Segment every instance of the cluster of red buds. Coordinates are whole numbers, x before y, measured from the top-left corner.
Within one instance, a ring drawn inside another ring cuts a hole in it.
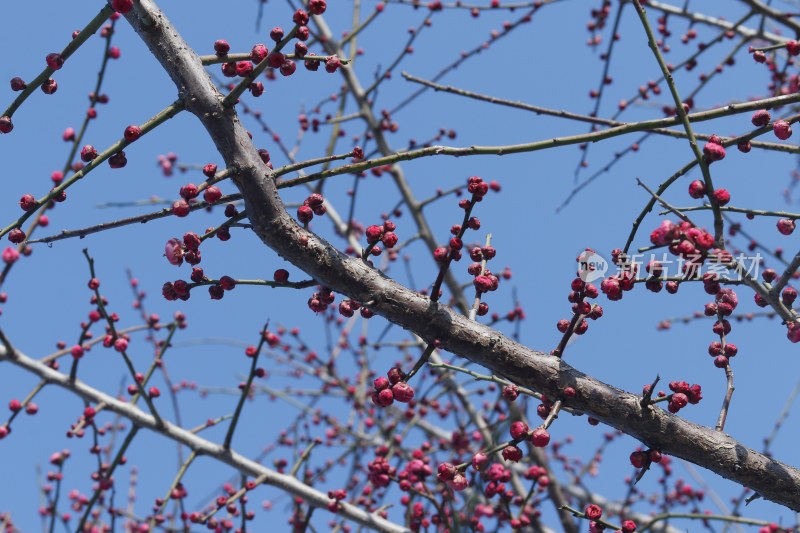
[[[451,237],[448,247],[438,247],[433,251],[434,259],[439,263],[444,264],[451,260],[459,261],[462,257],[461,250],[463,247],[463,242],[457,237]]]
[[[631,453],[629,458],[631,465],[638,469],[645,468],[649,468],[651,463],[661,463],[664,458],[659,450],[637,450]]]
[[[376,450],[377,457],[368,463],[368,478],[370,482],[374,487],[379,488],[388,486],[391,480],[396,474],[396,469],[388,461],[385,456],[388,452],[388,448],[382,447]]]
[[[285,37],[285,31],[280,27],[274,27],[270,32],[270,37],[276,44],[276,48],[271,53],[265,44],[261,43],[254,45],[251,51],[249,60],[231,61],[224,62],[221,67],[222,74],[227,77],[246,77],[251,76],[254,70],[254,66],[266,61],[268,66],[272,69],[278,70],[283,76],[290,76],[295,73],[297,67],[295,61],[280,51]],[[307,25],[309,21],[309,14],[320,15],[326,11],[327,5],[325,0],[311,0],[308,4],[308,11],[299,8],[294,12],[292,21],[296,26],[293,36],[296,40],[294,46],[294,59],[305,59],[304,64],[306,69],[310,71],[317,71],[321,63],[324,63],[326,72],[333,73],[343,64],[337,56],[330,56],[323,58],[317,58],[314,53],[309,53],[306,42],[310,36],[310,30]],[[217,56],[221,58],[226,58],[230,50],[230,44],[225,40],[217,40],[214,44],[214,49]],[[254,81],[249,84],[248,88],[255,97],[260,96],[264,91],[263,83]]]
[[[695,227],[691,223],[683,221],[678,225],[668,220],[664,220],[650,235],[651,243],[656,246],[668,246],[670,253],[688,259],[705,256],[714,247],[714,237],[704,229]]]
[[[682,275],[687,279],[699,279],[699,268],[708,260],[720,265],[729,265],[733,260],[731,254],[723,249],[714,248],[714,238],[710,233],[687,222],[677,224],[665,219],[650,235],[651,243],[657,247],[666,246],[670,252],[682,259]],[[638,265],[629,262],[626,255],[618,248],[612,251],[613,262],[622,269],[622,273],[606,278],[601,284],[601,290],[612,301],[620,300],[624,292],[633,288],[638,270]],[[675,294],[678,290],[680,282],[673,280],[664,283],[664,268],[660,262],[654,260],[645,265],[649,276],[646,281],[646,287],[653,292],[660,292],[665,286],[668,293]],[[703,276],[704,288],[710,294],[716,294],[720,287],[718,274],[708,272]],[[690,186],[690,194],[696,190],[705,191],[703,183],[698,180]]]
[[[536,447],[544,447],[548,445],[550,441],[550,434],[545,428],[541,427],[531,430],[525,422],[517,421],[511,424],[509,430],[512,439],[517,442],[528,440]],[[514,450],[508,452],[511,457],[506,457],[506,451],[510,448],[514,448],[518,451],[520,450],[514,446],[509,446],[503,450],[503,455],[505,459],[515,461],[521,460],[521,451],[518,458]]]
[[[608,277],[603,280],[600,285],[600,290],[612,301],[618,301],[622,299],[623,293],[633,289],[638,269],[638,265],[629,263],[626,255],[619,249],[612,250],[612,260],[620,269],[619,273]]]
[[[572,305],[572,311],[575,316],[581,316],[580,321],[574,326],[574,333],[580,335],[584,334],[588,329],[589,325],[584,316],[594,321],[603,316],[603,308],[597,304],[592,304],[586,299],[595,299],[599,294],[598,289],[594,284],[583,281],[580,277],[576,277],[571,283],[571,291],[568,296],[568,300]],[[557,328],[559,332],[566,333],[569,329],[571,322],[565,319],[562,319],[557,322]],[[609,280],[604,280],[604,283]]]
[[[193,183],[189,183],[182,186],[179,191],[181,199],[174,202],[172,206],[172,210],[173,214],[179,217],[184,217],[189,214],[191,206],[197,203],[197,199],[201,191],[201,188]],[[219,201],[222,197],[222,192],[218,187],[211,185],[202,189],[203,194],[203,199],[207,204],[212,205]],[[217,168],[216,165],[210,164],[204,166],[203,172],[209,177],[213,178]]]
[[[341,489],[333,490],[328,492],[328,496],[331,501],[327,503],[327,508],[329,512],[335,513],[339,512],[342,507],[340,502],[346,499],[347,494],[345,490]]]
[[[30,401],[24,404],[25,414],[32,415],[37,414],[39,409],[38,404]],[[23,408],[23,403],[17,399],[13,399],[8,403],[9,410],[13,413],[20,412]]]
[[[379,377],[375,379],[373,384],[374,390],[371,397],[374,404],[380,407],[386,407],[392,404],[395,400],[402,403],[408,403],[414,398],[414,389],[402,379],[404,378],[402,371],[397,367],[393,367],[387,373],[387,377]]]
[[[382,250],[378,244],[380,242],[388,249],[394,248],[398,241],[398,236],[394,232],[396,229],[396,224],[390,220],[386,220],[382,225],[371,225],[367,227],[365,233],[368,245],[365,252],[377,256],[381,254]]]
[[[440,464],[437,470],[437,478],[446,485],[455,491],[462,491],[468,487],[469,483],[464,473],[451,463],[446,462],[441,464]]]
[[[355,311],[360,310],[360,315],[366,319],[372,318],[374,314],[371,310],[366,307],[364,307],[358,302],[354,300],[348,299],[343,301],[338,305],[339,314],[347,318],[354,316]]]
[[[478,230],[481,226],[480,220],[476,217],[469,215],[476,202],[481,202],[489,190],[500,191],[500,186],[496,182],[488,183],[478,176],[471,176],[467,182],[467,191],[472,194],[471,199],[461,199],[458,204],[465,212],[463,224],[456,224],[450,227],[451,237],[447,245],[436,248],[433,253],[435,261],[441,265],[443,270],[447,268],[451,261],[459,261],[462,256],[462,251],[464,244],[462,239],[467,229]],[[496,249],[487,245],[482,247],[473,247],[468,251],[473,262],[467,269],[470,274],[474,276],[473,284],[478,294],[484,293],[496,290],[499,285],[499,278],[490,271],[484,268],[480,261],[489,261],[496,256]],[[477,311],[480,316],[487,314],[489,309],[487,304],[481,302]]]
[[[182,241],[177,238],[172,238],[168,240],[165,246],[165,255],[169,263],[176,266],[182,265],[184,261],[193,266],[199,264],[202,258],[199,247],[202,242],[199,235],[192,232],[188,232],[184,234]]]
[[[710,294],[715,294],[715,301],[705,305],[704,314],[709,317],[718,317],[712,328],[713,332],[720,337],[720,341],[714,341],[709,345],[708,352],[714,359],[715,366],[719,368],[726,368],[729,363],[729,358],[737,355],[738,349],[736,345],[727,342],[725,338],[731,331],[731,324],[725,317],[730,316],[738,305],[738,297],[733,289],[720,287],[718,282],[712,275],[706,274],[704,278],[704,289]]]
[[[297,211],[297,217],[300,222],[306,225],[313,219],[314,215],[321,216],[325,214],[327,210],[324,204],[324,200],[323,196],[317,193],[313,193],[307,197]]]
[[[400,491],[409,492],[412,488],[420,490],[424,487],[423,483],[433,472],[431,466],[429,465],[430,457],[425,455],[422,450],[418,449],[413,452],[414,459],[408,462],[405,468],[397,474]]]
[[[689,196],[695,199],[702,199],[707,193],[706,183],[699,179],[691,182],[688,191]],[[712,202],[713,202],[720,206],[726,206],[730,201],[731,197],[730,193],[727,189],[721,188],[719,189],[715,189],[710,198]]]
[[[669,387],[673,392],[668,403],[668,410],[672,413],[676,413],[688,404],[696,405],[702,400],[702,394],[701,387],[698,383],[690,386],[686,381],[681,381],[677,382],[670,382]]]
[[[476,246],[470,249],[469,255],[473,262],[467,269],[468,273],[474,276],[473,283],[477,293],[480,294],[495,291],[499,286],[499,277],[487,269],[482,266],[481,261],[488,261],[492,259],[496,256],[496,249],[491,246],[486,246],[480,247]],[[476,218],[473,216],[467,224],[473,229],[478,229],[480,225]],[[478,310],[478,315],[485,315],[488,311],[488,305],[482,305]],[[471,223],[476,220],[475,224]]]
[[[197,202],[196,197],[199,193],[197,187],[193,184],[188,184],[180,189],[180,195],[183,197],[179,200],[176,200],[172,205],[172,213],[178,217],[186,217],[190,212],[192,204],[193,205]],[[215,187],[211,187],[206,190],[209,203],[214,203],[222,196],[221,191]]]
[[[324,312],[328,307],[328,306],[334,302],[335,296],[331,290],[325,287],[320,287],[320,289],[312,294],[308,301],[308,307],[316,313]]]
[[[481,477],[484,481],[488,481],[484,487],[484,493],[488,499],[498,494],[505,496],[511,496],[513,499],[513,492],[504,485],[511,480],[511,472],[500,463],[493,463],[486,468],[480,467]],[[475,458],[482,454],[476,454],[472,463],[474,468],[477,470]]]
[[[467,191],[473,195],[473,199],[477,202],[482,201],[484,196],[487,194],[490,188],[490,184],[486,182],[481,178],[477,176],[468,177]]]
[[[165,244],[165,255],[169,263],[178,266],[182,265],[184,261],[193,266],[192,272],[190,276],[192,281],[196,283],[202,283],[208,281],[202,268],[196,266],[201,262],[202,258],[199,247],[203,240],[197,233],[187,232],[182,239],[172,238]],[[162,287],[162,295],[169,301],[180,299],[185,301],[189,299],[192,286],[186,280],[176,280],[172,282],[166,282]],[[237,282],[229,276],[222,276],[217,283],[209,286],[209,293],[212,299],[220,300],[224,295],[224,291],[234,290]],[[227,231],[223,232],[221,228],[216,231],[216,235],[220,240],[227,241],[231,236]],[[236,208],[229,204],[226,208],[226,213]],[[212,227],[207,231],[213,231]]]

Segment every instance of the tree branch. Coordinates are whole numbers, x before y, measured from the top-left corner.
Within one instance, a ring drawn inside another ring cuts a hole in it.
[[[111,411],[124,417],[137,427],[149,429],[176,442],[185,445],[198,454],[213,458],[230,466],[244,475],[263,479],[264,483],[301,498],[310,505],[325,508],[330,501],[328,495],[305,484],[293,477],[276,472],[231,450],[202,438],[180,427],[165,421],[159,424],[154,417],[125,401],[121,401],[94,388],[78,380],[70,381],[69,377],[16,350],[10,354],[5,347],[0,347],[0,361],[8,361],[40,377],[48,383],[64,388],[92,404],[104,404],[104,410]],[[408,533],[407,529],[367,512],[360,508],[342,501],[340,514],[345,517],[366,527],[389,533]]]

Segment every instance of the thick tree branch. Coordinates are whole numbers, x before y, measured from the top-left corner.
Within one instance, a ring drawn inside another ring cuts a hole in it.
[[[520,384],[558,398],[568,385],[577,391],[577,396],[564,402],[570,408],[587,412],[597,419],[638,439],[650,447],[687,460],[752,489],[768,499],[800,512],[800,471],[748,448],[726,435],[684,420],[653,406],[641,407],[638,396],[625,392],[586,375],[557,358],[526,347],[487,327],[479,324],[391,280],[359,259],[347,257],[321,238],[297,225],[284,209],[269,170],[263,163],[234,110],[222,107],[222,97],[205,71],[200,60],[151,0],[141,0],[128,19],[176,84],[188,110],[197,116],[209,133],[228,166],[238,165],[240,171],[234,180],[244,196],[247,211],[254,230],[265,244],[326,286],[360,302],[371,301],[371,309],[429,342],[439,338],[444,349],[473,361]]]

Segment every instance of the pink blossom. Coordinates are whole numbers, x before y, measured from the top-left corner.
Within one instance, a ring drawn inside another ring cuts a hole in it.
[[[183,250],[182,243],[178,238],[173,238],[166,242],[165,249],[165,254],[169,263],[173,265],[180,266],[183,262]]]
[[[12,264],[18,260],[20,255],[18,251],[12,247],[6,247],[2,253],[2,260],[7,264]]]

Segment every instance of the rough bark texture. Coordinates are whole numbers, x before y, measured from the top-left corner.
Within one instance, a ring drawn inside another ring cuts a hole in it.
[[[210,135],[227,165],[238,169],[234,180],[244,197],[247,213],[254,230],[265,244],[323,285],[360,302],[368,302],[376,313],[430,341],[438,339],[444,349],[475,362],[522,385],[556,398],[567,385],[576,389],[577,397],[564,402],[568,407],[591,414],[595,418],[640,440],[648,446],[689,461],[754,490],[768,499],[800,512],[800,472],[796,469],[765,456],[742,445],[728,435],[688,422],[657,407],[641,407],[638,397],[592,378],[557,358],[523,346],[490,328],[475,322],[393,281],[361,260],[345,256],[324,240],[297,225],[283,207],[269,170],[263,163],[234,110],[223,108],[221,96],[199,60],[153,1],[143,0],[127,18],[175,83],[187,109],[197,116]]]

